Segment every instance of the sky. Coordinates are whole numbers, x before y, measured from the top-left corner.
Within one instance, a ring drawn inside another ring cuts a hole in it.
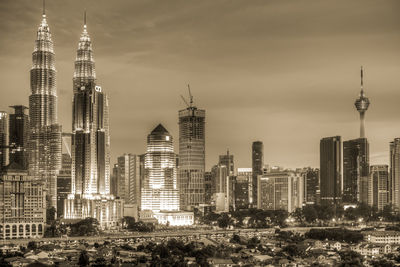
[[[400,1],[376,0],[278,1],[216,0],[125,1],[119,0],[47,0],[46,12],[55,47],[57,72],[58,116],[65,132],[71,132],[72,102],[72,79],[77,46],[83,25],[83,12],[87,9],[87,27],[92,40],[96,65],[97,82],[110,96],[111,162],[124,153],[143,154],[146,149],[146,136],[161,122],[174,137],[176,154],[178,150],[178,110],[186,107],[180,95],[187,97],[187,84],[190,83],[196,107],[206,109],[206,169],[217,163],[219,155],[228,151],[235,156],[235,167],[251,167],[251,143],[257,140],[264,141],[265,164],[294,168],[308,166],[319,167],[319,142],[322,137],[341,135],[344,141],[359,137],[359,115],[353,104],[360,91],[360,65],[364,66],[364,90],[371,103],[366,115],[366,134],[370,143],[370,164],[389,164],[389,142],[400,135]],[[30,92],[29,75],[36,32],[41,20],[42,0],[0,0],[0,110],[11,111],[7,106],[19,104],[27,105]]]

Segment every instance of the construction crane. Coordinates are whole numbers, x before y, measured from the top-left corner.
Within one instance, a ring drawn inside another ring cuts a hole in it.
[[[189,104],[188,101],[184,98],[185,97],[181,95],[181,97],[187,106],[188,108],[192,108],[193,106],[193,97],[191,93],[190,86],[188,83],[187,87],[188,85],[189,100]]]

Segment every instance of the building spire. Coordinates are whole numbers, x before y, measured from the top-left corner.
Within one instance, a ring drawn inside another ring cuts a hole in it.
[[[86,28],[86,8],[84,11],[84,25]]]
[[[45,11],[45,0],[43,0],[42,13],[43,17],[45,17],[46,16]]]

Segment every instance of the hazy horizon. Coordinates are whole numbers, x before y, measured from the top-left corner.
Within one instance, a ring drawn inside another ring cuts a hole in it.
[[[58,117],[64,132],[71,132],[72,102],[72,79],[77,46],[83,25],[83,11],[87,9],[87,27],[92,40],[98,83],[110,97],[111,163],[122,153],[143,154],[146,150],[146,136],[161,122],[174,138],[175,152],[178,153],[178,111],[186,107],[180,95],[187,97],[187,84],[190,83],[196,107],[206,110],[206,170],[218,162],[218,155],[225,154],[227,149],[235,156],[235,167],[251,167],[251,145],[254,140],[264,141],[264,164],[293,168],[309,166],[319,167],[319,142],[322,137],[341,135],[343,140],[359,138],[359,115],[353,103],[360,93],[360,65],[364,67],[364,90],[371,103],[366,115],[366,135],[370,144],[370,164],[389,164],[389,142],[400,135],[400,107],[396,100],[400,98],[400,81],[397,77],[400,70],[400,28],[400,1],[345,0],[333,1],[143,1],[102,0],[69,1],[54,0],[46,2],[46,12],[54,44],[57,71]],[[29,75],[36,32],[41,20],[42,1],[20,1],[2,0],[0,4],[0,27],[2,34],[0,41],[0,73],[3,84],[0,110],[10,111],[8,106],[22,104],[27,106],[30,93]]]

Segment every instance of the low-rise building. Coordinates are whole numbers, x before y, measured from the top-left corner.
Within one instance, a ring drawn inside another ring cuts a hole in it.
[[[387,244],[377,244],[367,243],[364,243],[353,246],[350,249],[364,256],[377,256],[386,254],[391,253],[392,249],[391,250],[391,245]]]
[[[396,231],[369,231],[364,233],[364,239],[367,241],[371,243],[386,244],[400,244],[400,232]]]

